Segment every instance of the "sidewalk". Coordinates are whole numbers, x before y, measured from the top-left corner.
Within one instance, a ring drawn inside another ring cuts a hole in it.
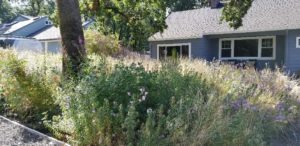
[[[43,134],[39,132],[19,124],[19,123],[10,120],[1,116],[0,117],[0,145],[3,146],[52,146],[69,146],[69,145],[50,137]]]

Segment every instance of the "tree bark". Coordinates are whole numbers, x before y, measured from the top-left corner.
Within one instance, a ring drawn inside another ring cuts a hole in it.
[[[57,2],[58,14],[60,30],[62,39],[63,55],[63,75],[68,78],[73,75],[77,76],[81,69],[82,63],[84,63],[84,61],[86,57],[86,51],[84,46],[85,44],[83,31],[82,26],[80,11],[79,5],[79,1],[77,0],[56,0]]]

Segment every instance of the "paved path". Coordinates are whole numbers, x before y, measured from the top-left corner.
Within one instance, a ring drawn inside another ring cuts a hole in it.
[[[64,143],[54,139],[36,131],[19,124],[15,122],[9,120],[1,116],[0,117],[0,146],[63,146],[68,144],[64,144]]]

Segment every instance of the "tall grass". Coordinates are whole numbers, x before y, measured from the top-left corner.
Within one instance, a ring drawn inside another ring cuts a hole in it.
[[[55,84],[50,85],[56,89],[50,89],[56,93],[51,95],[55,98],[55,103],[60,105],[62,112],[45,123],[55,133],[62,138],[66,134],[69,142],[78,145],[242,145],[270,145],[276,137],[287,144],[293,142],[299,145],[292,137],[291,131],[295,131],[299,123],[300,93],[299,81],[286,75],[278,69],[274,70],[266,69],[261,71],[257,71],[251,68],[247,69],[237,69],[233,66],[224,64],[218,61],[212,62],[201,60],[182,60],[166,62],[161,62],[154,60],[134,57],[119,59],[91,55],[81,75],[81,80],[62,84],[59,79]],[[61,70],[60,56],[50,55],[45,56],[26,54],[26,67],[29,75],[41,68],[47,69],[45,74],[48,80],[53,81],[55,77],[59,78]],[[34,79],[42,76],[33,75]],[[6,100],[14,97],[5,96]],[[46,65],[40,62],[45,59]],[[7,92],[5,86],[2,92]]]

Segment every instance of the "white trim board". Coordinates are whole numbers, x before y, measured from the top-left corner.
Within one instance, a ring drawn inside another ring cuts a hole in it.
[[[296,37],[296,48],[300,48],[300,37]]]
[[[261,37],[247,37],[229,38],[225,38],[219,39],[219,59],[222,60],[229,60],[233,59],[240,60],[249,60],[253,59],[262,60],[275,60],[276,58],[276,49],[277,51],[276,44],[276,36],[263,36]],[[246,40],[249,39],[257,39],[258,41],[258,56],[256,57],[234,57],[234,41],[237,40]],[[273,57],[261,57],[262,44],[262,39],[269,39],[267,38],[272,38],[273,40]],[[222,41],[227,41],[225,40],[231,41],[231,57],[221,57],[222,45]]]
[[[156,47],[157,55],[157,60],[159,60],[159,47],[165,47],[180,46],[184,46],[185,45],[189,47],[189,58],[190,60],[192,56],[191,51],[192,50],[191,47],[192,47],[191,43],[176,43],[178,44],[173,43],[175,44],[157,44],[157,49]]]

